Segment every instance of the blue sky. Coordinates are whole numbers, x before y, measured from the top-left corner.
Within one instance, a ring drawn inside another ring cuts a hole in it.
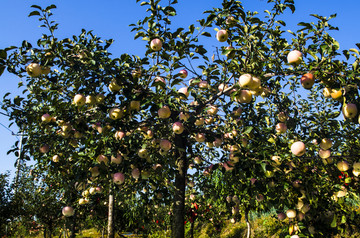
[[[53,20],[60,24],[56,36],[60,39],[79,34],[82,28],[92,31],[103,39],[113,38],[115,42],[109,50],[115,57],[124,53],[143,55],[145,42],[133,40],[134,34],[128,25],[142,19],[145,13],[145,7],[141,7],[135,0],[107,0],[102,2],[91,0],[49,0],[13,0],[9,1],[2,1],[0,17],[0,49],[14,45],[20,45],[23,40],[27,40],[35,45],[37,39],[41,37],[44,28],[39,28],[40,23],[36,17],[27,17],[31,10],[30,6],[34,4],[44,6],[54,3],[58,8],[54,10]],[[332,20],[332,24],[339,27],[338,31],[331,34],[340,44],[341,49],[356,48],[355,43],[360,42],[360,28],[358,24],[358,11],[360,4],[359,0],[347,0],[343,1],[333,0],[295,0],[296,6],[296,14],[286,14],[282,18],[287,24],[287,29],[296,30],[296,24],[301,21],[312,21],[311,13],[328,16],[337,12],[337,18]],[[212,7],[220,7],[222,0],[180,0],[177,6],[178,16],[173,19],[173,26],[186,28],[202,17],[202,12]],[[10,170],[14,174],[15,155],[5,155],[17,138],[11,135],[11,132],[0,125],[0,173]],[[18,78],[5,72],[1,77],[0,98],[8,91],[15,95],[21,93],[17,88]],[[266,9],[270,10],[266,0],[244,0],[243,3],[246,10],[262,12]],[[5,116],[0,115],[0,123],[6,126],[10,123]],[[211,51],[218,43],[209,43],[206,47]],[[17,133],[17,128],[12,126],[11,130]]]

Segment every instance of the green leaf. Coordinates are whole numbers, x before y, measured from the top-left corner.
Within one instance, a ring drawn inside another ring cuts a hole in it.
[[[200,34],[207,37],[211,37],[211,34],[208,32],[203,32]]]
[[[247,127],[247,128],[244,132],[244,134],[248,134],[252,132],[251,131],[254,129],[252,128],[254,127],[251,126]]]
[[[28,16],[28,17],[35,16],[40,16],[40,13],[37,11],[32,11]]]
[[[341,221],[342,224],[345,224],[346,223],[346,219],[345,215],[343,215]]]
[[[7,58],[7,52],[4,50],[0,50],[0,58],[5,59]]]
[[[0,77],[2,75],[6,67],[4,66],[0,66]]]
[[[349,51],[352,52],[353,52],[359,55],[360,54],[358,50],[354,48],[350,48]]]
[[[331,223],[331,227],[334,228],[337,226],[337,217],[338,216],[334,215],[333,220]]]
[[[53,4],[47,7],[46,8],[45,10],[48,11],[52,9],[56,9],[57,8],[56,5]]]
[[[42,10],[42,8],[40,6],[36,5],[32,5],[31,8],[36,8],[40,10]]]

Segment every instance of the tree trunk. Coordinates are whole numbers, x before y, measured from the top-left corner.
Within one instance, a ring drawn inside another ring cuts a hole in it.
[[[190,238],[194,238],[194,225],[195,221],[191,223],[190,234]]]
[[[114,208],[114,199],[113,194],[112,183],[110,186],[109,193],[108,216],[108,238],[114,238],[114,222],[113,220],[114,216],[113,212]]]
[[[251,232],[251,225],[248,218],[248,212],[249,212],[247,208],[245,211],[245,219],[247,226],[247,238],[250,238]]]
[[[75,238],[76,236],[76,232],[75,230],[76,226],[75,228],[76,224],[76,220],[75,217],[77,216],[73,215],[75,216],[71,216],[71,229],[70,238]]]
[[[187,141],[187,137],[186,132],[181,133],[180,135],[176,134],[175,136],[176,158],[177,158],[176,163],[178,167],[175,179],[175,188],[173,206],[173,212],[172,229],[171,238],[184,238],[185,228],[184,230],[185,212],[185,193],[187,170],[187,159],[186,155]]]

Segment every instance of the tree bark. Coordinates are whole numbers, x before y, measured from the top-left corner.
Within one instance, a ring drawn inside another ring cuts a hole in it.
[[[114,219],[113,221],[114,217],[113,211],[114,209],[114,198],[113,194],[112,183],[110,186],[109,193],[108,216],[108,238],[114,238]]]
[[[245,219],[247,226],[247,238],[250,238],[251,234],[251,225],[249,221],[248,214],[248,213],[249,212],[247,208],[245,211]]]
[[[185,230],[184,225],[185,219],[185,193],[187,170],[187,159],[186,155],[187,141],[187,135],[185,131],[181,135],[176,134],[175,136],[176,158],[177,158],[176,163],[178,167],[175,179],[175,188],[173,206],[173,212],[172,227],[171,238],[184,238]]]

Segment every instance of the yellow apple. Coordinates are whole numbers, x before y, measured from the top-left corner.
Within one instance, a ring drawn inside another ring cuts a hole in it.
[[[349,104],[344,105],[342,109],[343,114],[345,118],[353,118],[357,115],[358,111],[356,104],[351,103],[347,103]]]
[[[165,119],[170,117],[171,116],[171,112],[169,107],[168,106],[164,106],[158,110],[158,114],[159,118]]]
[[[332,144],[332,140],[328,138],[325,138],[321,140],[320,145],[319,145],[321,149],[326,150],[327,150],[331,148],[333,143]]]
[[[85,96],[81,94],[76,94],[74,97],[73,101],[76,106],[83,106],[85,104],[86,100]]]
[[[228,33],[227,31],[223,29],[224,30],[219,30],[216,35],[216,39],[221,42],[223,42],[227,41],[228,37]]]
[[[250,103],[252,99],[252,95],[250,91],[248,90],[241,90],[239,95],[238,95],[234,98],[240,103]]]
[[[41,66],[37,63],[31,63],[26,67],[26,71],[29,75],[29,76],[33,77],[37,77],[41,75],[42,71]]]
[[[109,112],[109,117],[114,120],[116,120],[120,119],[124,116],[124,112],[121,109],[117,108],[112,108]]]

